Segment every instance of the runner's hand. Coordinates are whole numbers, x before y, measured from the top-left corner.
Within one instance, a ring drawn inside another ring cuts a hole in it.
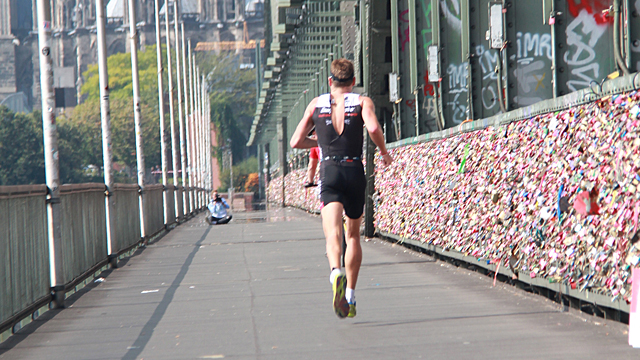
[[[383,166],[386,167],[388,166],[394,161],[392,157],[387,153],[387,154],[382,155],[381,158]]]

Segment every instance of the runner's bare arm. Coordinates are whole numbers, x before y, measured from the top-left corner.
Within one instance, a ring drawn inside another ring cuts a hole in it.
[[[311,130],[314,126],[312,118],[313,113],[316,106],[317,98],[316,98],[311,101],[307,107],[303,116],[290,140],[290,146],[293,148],[307,149],[312,148],[317,146],[317,140],[307,137],[307,135]]]
[[[384,167],[389,165],[394,161],[387,152],[385,144],[384,136],[375,114],[375,108],[373,102],[370,98],[362,96],[362,117],[370,137],[380,150]]]

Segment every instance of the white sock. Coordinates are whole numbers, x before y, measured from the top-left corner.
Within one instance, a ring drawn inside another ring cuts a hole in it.
[[[346,292],[345,297],[348,303],[353,304],[355,304],[355,289],[347,288],[346,287]]]
[[[330,283],[333,284],[336,277],[341,273],[343,273],[343,270],[340,268],[334,268],[331,273],[330,276]]]

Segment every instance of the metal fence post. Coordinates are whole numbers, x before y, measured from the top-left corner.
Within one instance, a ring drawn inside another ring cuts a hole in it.
[[[281,121],[278,122],[277,127],[278,153],[280,165],[280,170],[282,178],[282,207],[286,207],[286,194],[285,179],[287,172],[288,166],[286,156],[287,148],[286,144],[287,138],[287,118],[282,116]]]
[[[180,49],[180,54],[177,53],[177,78],[178,86],[179,108],[179,123],[181,155],[182,182],[183,190],[183,215],[186,216],[189,212],[189,196],[187,188],[188,184],[186,180],[188,175],[188,128],[186,124],[187,112],[187,90],[186,61],[186,47],[184,31],[184,24],[181,22],[181,38],[178,37],[178,25],[176,18],[175,23],[176,42],[177,44],[176,49]],[[177,15],[177,5],[174,1],[174,10]],[[184,88],[184,94],[181,93]],[[182,63],[180,62],[182,57]]]
[[[37,0],[38,40],[40,71],[44,150],[46,183],[49,193],[47,204],[48,237],[49,247],[50,281],[53,294],[53,305],[57,308],[64,307],[65,292],[64,287],[63,260],[61,225],[61,212],[58,143],[55,115],[55,104],[53,86],[53,72],[50,43],[51,39],[51,4],[49,0]]]
[[[187,142],[188,171],[189,173],[189,199],[190,197],[189,206],[190,212],[194,212],[194,198],[193,191],[194,181],[193,177],[194,173],[194,163],[193,159],[194,155],[192,146],[193,142],[192,134],[193,126],[193,88],[192,83],[193,73],[191,64],[192,64],[191,42],[189,39],[187,47],[188,60],[185,64],[185,70],[188,66],[188,74],[189,78],[188,82],[189,104],[189,112],[187,112],[186,122]],[[183,29],[183,38],[184,36],[184,27]],[[186,83],[184,88],[187,88]],[[186,74],[185,76],[185,82],[186,80]],[[186,90],[185,95],[186,97]]]
[[[142,120],[140,103],[141,101],[139,85],[138,60],[137,52],[138,48],[138,36],[136,26],[136,5],[134,0],[129,0],[128,4],[130,33],[132,76],[133,95],[134,117],[136,148],[137,170],[137,178],[140,191],[140,196],[139,200],[140,208],[141,232],[141,237],[146,241],[145,212],[145,197],[144,193],[145,181],[145,162],[144,158],[141,120]]]
[[[107,253],[111,267],[117,267],[117,255],[119,248],[112,226],[113,214],[115,207],[113,193],[112,159],[111,146],[110,109],[107,60],[106,39],[105,29],[106,21],[104,0],[96,0],[96,22],[99,72],[101,115],[102,136],[103,154],[103,166],[104,178],[106,189],[105,196]]]
[[[174,197],[174,206],[175,210],[174,217],[179,218],[179,195],[177,190],[178,182],[178,160],[179,156],[175,129],[174,106],[174,85],[173,81],[171,53],[171,43],[170,38],[171,36],[169,16],[169,6],[165,6],[165,25],[166,39],[167,59],[168,69],[167,67],[168,77],[169,102],[170,118],[171,146],[173,175]],[[178,44],[177,31],[176,34],[176,58],[178,58]],[[177,27],[177,13],[174,11],[174,21]],[[179,68],[176,68],[176,71],[179,77]]]
[[[163,194],[163,213],[165,227],[169,221],[167,191],[167,181],[168,163],[166,155],[165,121],[164,106],[163,68],[161,42],[159,8],[158,0],[154,0],[155,12],[155,21],[156,43],[158,85],[159,117],[159,127],[160,135],[162,176]],[[168,5],[165,9],[165,14],[168,15]],[[169,53],[169,48],[166,49]]]

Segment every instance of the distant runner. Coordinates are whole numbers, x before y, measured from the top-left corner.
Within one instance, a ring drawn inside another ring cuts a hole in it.
[[[371,99],[351,92],[355,83],[353,63],[345,59],[333,60],[331,67],[331,75],[329,79],[330,93],[321,95],[310,102],[290,142],[291,148],[307,148],[320,147],[322,156],[320,168],[321,200],[323,206],[321,213],[326,242],[327,255],[331,269],[330,280],[333,290],[333,308],[339,318],[352,317],[356,315],[355,289],[362,258],[362,251],[360,243],[360,227],[364,207],[366,182],[362,160],[363,136],[361,127],[365,126],[373,141],[380,148],[382,164],[386,167],[394,161],[387,153],[383,134],[376,117],[374,105]],[[343,210],[346,215],[346,238],[347,248],[345,256],[346,273],[340,266],[342,234],[342,218]],[[315,125],[317,140],[305,136]]]
[[[318,164],[320,160],[320,150],[317,146],[310,149],[306,183],[304,183],[304,188],[314,187],[318,185],[314,182],[316,173],[316,169]],[[315,128],[310,132],[309,137],[313,140],[317,140],[315,132]]]

